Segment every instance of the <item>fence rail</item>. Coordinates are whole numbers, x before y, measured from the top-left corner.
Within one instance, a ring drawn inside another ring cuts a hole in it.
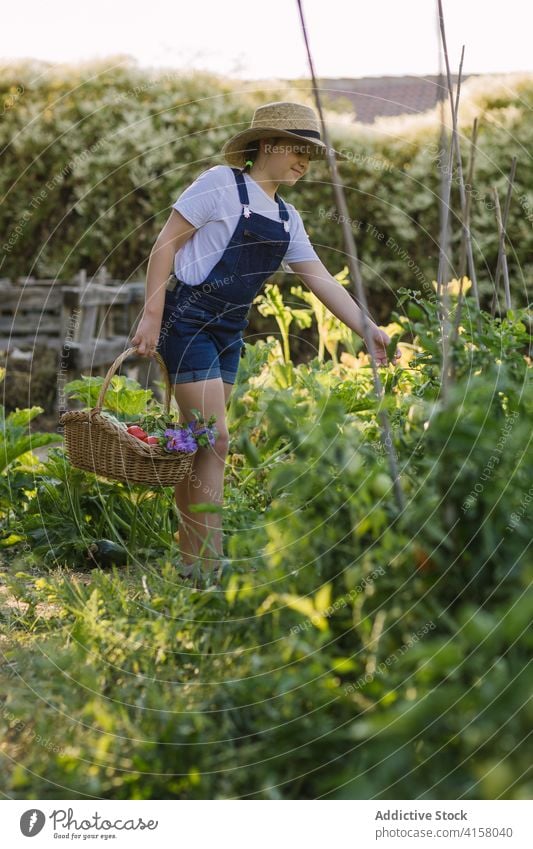
[[[20,404],[20,380],[27,395],[39,372],[39,383],[45,385],[50,376],[47,365],[44,384],[41,365],[49,362],[50,354],[43,354],[43,348],[52,351],[56,359],[55,398],[50,408],[49,402],[42,402],[47,412],[61,413],[65,402],[60,386],[82,374],[104,375],[114,360],[129,346],[144,304],[146,282],[111,279],[104,268],[95,277],[89,277],[83,268],[72,279],[0,278],[0,356],[7,369],[6,380],[10,385],[5,399],[8,405]],[[122,370],[159,395],[160,370],[146,357],[130,357]],[[76,408],[82,403],[70,400],[69,407]],[[33,384],[33,398],[40,387]]]
[[[112,280],[103,267],[95,277],[89,277],[83,268],[70,280],[19,277],[15,281],[8,278],[0,279],[0,350],[12,353],[18,349],[28,351],[42,344],[58,352],[58,359],[68,357],[68,369],[73,372],[95,367],[107,367],[127,347],[144,302],[145,282]]]

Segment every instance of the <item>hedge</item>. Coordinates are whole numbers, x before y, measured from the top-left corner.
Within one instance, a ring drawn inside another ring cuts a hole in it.
[[[226,138],[249,124],[254,108],[267,100],[294,99],[313,104],[307,80],[246,83],[207,73],[191,74],[167,71],[145,71],[128,60],[113,68],[110,61],[70,67],[43,63],[4,65],[0,70],[0,86],[3,111],[0,139],[4,153],[0,181],[4,201],[0,215],[3,235],[1,275],[69,278],[83,266],[91,275],[104,264],[116,279],[137,279],[144,275],[151,247],[177,196],[201,171],[223,161],[219,152]],[[339,165],[371,307],[382,322],[387,318],[400,285],[428,291],[437,274],[439,219],[438,190],[445,159],[439,140],[439,110],[422,115],[380,119],[371,127],[354,123],[352,114],[335,112],[330,103],[327,113],[333,143],[350,157]],[[468,79],[462,88],[460,131],[465,175],[473,116],[479,116],[479,137],[472,197],[472,225],[477,273],[484,304],[488,304],[499,246],[491,186],[496,185],[503,205],[512,155],[517,155],[516,184],[510,211],[508,259],[514,307],[527,304],[526,287],[532,271],[533,174],[527,151],[533,147],[533,73]],[[342,234],[326,163],[314,162],[307,176],[295,188],[282,187],[282,195],[301,211],[308,233],[322,260],[334,275],[346,264]],[[457,178],[452,179],[452,276],[456,276],[461,232]]]

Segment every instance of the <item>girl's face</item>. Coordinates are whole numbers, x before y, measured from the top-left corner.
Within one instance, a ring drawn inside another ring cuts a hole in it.
[[[264,162],[265,168],[273,181],[291,186],[295,184],[308,170],[313,146],[285,137],[262,140],[260,149],[265,153]]]

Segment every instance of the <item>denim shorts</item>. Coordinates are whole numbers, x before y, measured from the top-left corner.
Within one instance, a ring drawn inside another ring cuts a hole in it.
[[[198,288],[182,284],[173,291],[166,290],[165,303],[157,349],[165,363],[172,383],[185,383],[220,378],[226,383],[234,384],[244,346],[243,331],[248,323],[247,317],[249,306],[233,307],[227,310],[215,308]]]

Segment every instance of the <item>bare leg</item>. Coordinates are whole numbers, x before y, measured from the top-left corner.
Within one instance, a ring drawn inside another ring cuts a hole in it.
[[[180,421],[193,421],[191,409],[197,409],[207,418],[212,414],[217,415],[216,426],[219,433],[214,446],[210,448],[198,448],[190,475],[175,486],[176,503],[181,516],[180,531],[180,548],[184,561],[192,566],[198,563],[204,569],[216,568],[223,554],[222,543],[221,516],[217,513],[192,513],[188,506],[206,502],[221,505],[223,500],[224,471],[229,439],[227,428],[225,410],[233,385],[224,383],[219,379],[175,385],[175,397],[180,410]]]

